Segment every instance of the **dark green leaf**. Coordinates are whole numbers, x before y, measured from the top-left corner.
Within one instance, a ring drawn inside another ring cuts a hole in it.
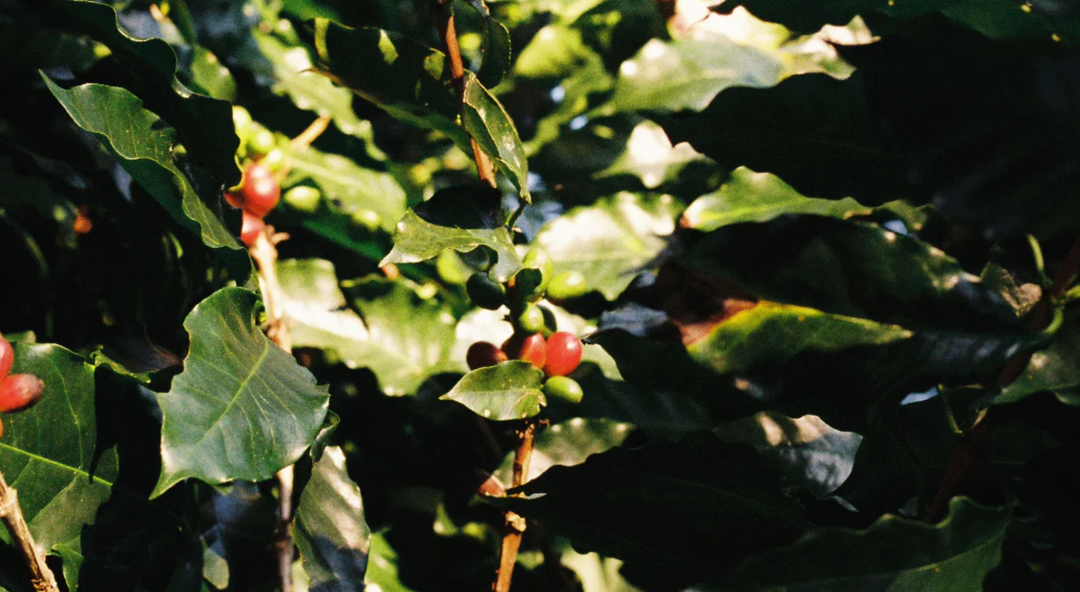
[[[202,47],[195,47],[191,65],[192,77],[192,83],[208,96],[230,102],[235,100],[237,91],[235,81],[229,71],[212,52]]]
[[[488,90],[475,77],[469,77],[465,84],[464,96],[462,101],[463,113],[463,124],[470,135],[510,179],[519,190],[519,196],[527,201],[531,200],[528,188],[527,167],[525,151],[513,121],[502,106]]]
[[[482,18],[482,36],[483,40],[481,50],[483,56],[481,65],[478,75],[480,81],[485,87],[493,88],[499,84],[511,66],[511,43],[509,31],[506,27],[494,19],[483,0],[469,0],[466,2],[477,11]]]
[[[385,592],[413,592],[413,589],[408,587],[401,583],[399,575],[398,556],[396,552],[387,541],[383,532],[372,534],[370,541],[370,562],[365,581],[376,585]]]
[[[541,390],[544,378],[543,373],[529,362],[519,361],[509,361],[490,367],[478,369],[467,374],[446,394],[440,399],[456,401],[482,417],[496,421],[523,419],[537,415],[547,402]]]
[[[680,206],[671,196],[639,196],[628,192],[597,201],[595,205],[575,208],[544,226],[533,242],[546,250],[554,261],[556,274],[572,270],[581,272],[588,280],[590,289],[599,291],[609,299],[614,299],[628,286],[638,271],[661,252],[667,243],[663,237],[674,231],[677,212]]]
[[[4,432],[0,447],[0,466],[9,485],[17,490],[20,507],[37,545],[48,551],[59,545],[76,548],[83,526],[94,522],[98,507],[110,497],[118,468],[116,452],[111,447],[96,458],[98,442],[95,396],[94,368],[81,357],[57,345],[16,343],[13,373],[31,373],[46,383],[41,400],[29,410],[3,416]],[[9,541],[5,528],[0,534],[4,541]]]
[[[58,231],[58,240],[63,244],[70,246],[74,244],[75,238],[72,225],[77,215],[76,207],[68,198],[55,192],[43,177],[22,174],[13,167],[11,160],[6,157],[0,157],[0,207],[14,210],[23,206],[36,209],[39,215],[56,221]]]
[[[1076,364],[1080,356],[1080,317],[1073,312],[1065,314],[1065,320],[1061,330],[1046,349],[1033,353],[1024,369],[1014,382],[1003,388],[988,400],[988,404],[1003,404],[1014,403],[1034,394],[1046,391],[1058,393],[1063,402],[1076,402],[1067,391],[1073,391],[1080,387],[1080,365]]]
[[[496,253],[497,259],[490,273],[492,278],[502,282],[508,281],[521,266],[521,261],[514,248],[512,238],[505,226],[501,207],[502,199],[498,192],[489,188],[476,186],[450,188],[439,191],[429,200],[410,211],[396,225],[394,235],[394,248],[379,264],[396,263],[414,263],[434,258],[448,248],[464,253],[485,245]]]
[[[176,143],[175,132],[156,115],[144,109],[140,100],[125,89],[97,84],[85,84],[65,90],[43,75],[46,84],[78,126],[96,135],[120,164],[178,223],[199,236],[205,245],[219,252],[229,262],[238,281],[243,282],[251,271],[251,264],[246,251],[195,192],[190,182],[173,162],[172,150]]]
[[[183,479],[193,476],[213,485],[234,480],[260,481],[271,478],[279,469],[295,462],[310,444],[321,427],[327,409],[328,395],[325,387],[316,387],[314,377],[290,356],[266,338],[255,323],[256,294],[241,288],[223,288],[196,306],[183,324],[192,341],[182,373],[173,379],[171,391],[157,395],[163,416],[161,448],[162,471],[152,497],[158,496]]]
[[[797,537],[808,527],[795,501],[782,495],[778,474],[749,446],[724,443],[707,434],[672,444],[662,444],[636,450],[616,449],[589,457],[584,463],[573,467],[554,467],[518,490],[529,498],[501,498],[497,503],[530,518],[536,518],[570,538],[578,550],[643,562],[651,569],[662,569],[672,585],[722,572],[747,557]]]
[[[852,197],[863,203],[879,204],[891,200],[912,197],[903,159],[880,140],[870,118],[859,75],[840,81],[823,74],[792,76],[771,88],[731,88],[723,92],[699,115],[672,120],[664,125],[673,143],[688,141],[693,147],[731,170],[740,166],[774,174],[803,194],[829,198]]]
[[[780,588],[794,592],[807,592],[825,589],[897,592],[912,590],[939,590],[953,592],[981,591],[983,578],[1000,562],[1002,545],[1012,512],[1010,507],[985,507],[965,498],[953,498],[947,518],[935,525],[891,515],[883,516],[866,530],[825,528],[809,531],[792,545],[751,558],[736,570],[730,581],[716,589],[744,591]]]
[[[581,464],[591,455],[606,451],[622,444],[633,428],[631,424],[605,419],[591,419],[575,418],[540,430],[536,437],[528,474],[524,481],[532,481],[553,466],[571,466]],[[512,477],[514,453],[510,452],[494,474],[504,483],[512,483]]]
[[[852,216],[867,215],[872,211],[849,197],[837,200],[811,198],[802,195],[774,175],[767,173],[758,173],[744,167],[739,167],[731,173],[730,177],[716,192],[699,197],[683,212],[682,225],[706,232],[731,224],[746,222],[764,222],[786,214],[809,214],[847,219]]]
[[[363,514],[363,505],[359,488],[349,477],[346,470],[344,453],[338,446],[325,448],[321,459],[314,466],[311,478],[305,486],[297,509],[295,521],[296,540],[304,567],[314,589],[331,589],[343,592],[364,590],[364,576],[367,565],[370,533]]]

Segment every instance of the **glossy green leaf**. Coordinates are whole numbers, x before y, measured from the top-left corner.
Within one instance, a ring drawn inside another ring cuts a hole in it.
[[[413,263],[432,259],[449,248],[464,253],[484,245],[494,251],[497,259],[490,272],[491,278],[504,282],[514,275],[521,266],[521,261],[513,245],[512,237],[504,225],[501,194],[489,188],[476,186],[450,188],[439,191],[430,199],[407,213],[396,225],[394,235],[394,249],[381,261],[380,266],[390,263]]]
[[[957,23],[973,29],[991,38],[1004,39],[1035,39],[1049,41],[1054,35],[1071,43],[1080,42],[1080,19],[1074,14],[1058,9],[1052,4],[1031,3],[1025,11],[1013,3],[994,0],[962,0],[945,3],[928,0],[916,0],[912,2],[892,3],[885,0],[830,0],[809,4],[794,1],[740,0],[735,2],[725,3],[717,11],[728,12],[739,6],[743,6],[755,15],[766,20],[780,23],[796,31],[808,33],[816,31],[826,24],[841,25],[848,23],[856,15],[880,12],[899,19],[911,19],[932,13],[938,13]]]
[[[718,323],[700,340],[686,346],[692,359],[720,374],[745,372],[756,367],[783,363],[804,351],[836,352],[861,346],[880,345],[912,338],[912,333],[899,326],[882,324],[858,318],[829,314],[810,308],[765,302],[759,302],[753,307]]]
[[[235,100],[237,92],[236,83],[229,70],[222,64],[215,54],[202,47],[195,47],[191,63],[192,81],[193,86],[197,86],[203,93],[213,98],[231,102]]]
[[[692,37],[668,41],[653,38],[632,58],[622,63],[611,101],[614,111],[663,111],[672,112],[686,110],[699,111],[707,107],[716,95],[725,89],[733,86],[766,87],[776,85],[784,72],[784,67],[778,59],[755,48],[739,44],[722,35],[706,37]]]
[[[244,281],[251,270],[251,264],[246,251],[196,193],[190,182],[173,162],[172,150],[176,143],[176,133],[156,115],[144,109],[141,101],[125,89],[97,84],[85,84],[65,90],[43,75],[46,84],[77,125],[96,136],[124,168],[169,214],[176,222],[199,236],[204,244],[220,253],[230,264],[239,281]]]
[[[314,464],[311,478],[304,487],[296,512],[295,523],[296,541],[304,567],[313,588],[332,587],[343,592],[364,590],[364,577],[367,566],[370,534],[364,515],[360,489],[347,474],[344,454],[339,446],[326,447],[320,460]]]
[[[831,198],[852,197],[863,203],[878,204],[892,200],[913,197],[906,175],[906,162],[881,141],[871,120],[859,75],[840,81],[822,73],[791,77],[770,88],[731,88],[721,93],[699,115],[671,120],[663,124],[673,143],[687,141],[696,149],[732,170],[740,166],[774,174],[803,194]]]
[[[501,421],[523,419],[537,415],[546,403],[546,399],[541,390],[544,378],[543,372],[528,362],[515,360],[476,370],[465,375],[447,394],[439,399],[455,401],[465,406],[478,415],[494,421]]]
[[[588,280],[590,289],[599,291],[609,299],[614,299],[627,287],[640,269],[662,251],[667,242],[663,237],[673,232],[679,204],[669,196],[634,195],[627,192],[597,201],[595,205],[575,208],[544,226],[533,242],[546,250],[555,262],[556,274],[572,270],[581,272]]]
[[[47,344],[15,343],[15,361],[11,373],[31,373],[46,383],[41,401],[24,412],[3,415],[4,431],[0,446],[0,466],[9,485],[17,490],[20,507],[37,545],[47,553],[58,546],[77,547],[83,526],[94,522],[97,510],[110,496],[117,477],[118,463],[115,449],[99,450],[95,401],[94,367],[72,352],[57,345]],[[7,529],[2,529],[0,539],[9,542]]]
[[[803,487],[817,497],[824,498],[841,486],[850,475],[863,437],[856,433],[836,430],[812,414],[794,419],[775,412],[761,412],[751,416],[719,425],[712,431],[722,440],[734,443],[746,443],[755,447],[761,455],[775,463],[785,484]]]
[[[746,222],[764,222],[786,214],[809,214],[847,219],[852,216],[866,215],[873,211],[850,198],[836,200],[805,197],[776,176],[768,173],[757,173],[743,166],[731,172],[730,178],[715,192],[698,198],[683,212],[682,225],[706,232],[731,224]]]
[[[824,588],[841,590],[852,589],[892,592],[915,590],[939,590],[951,592],[963,592],[982,589],[983,578],[1000,562],[1003,542],[1012,512],[1010,506],[990,507],[980,505],[967,498],[953,498],[948,516],[941,522],[933,525],[892,515],[883,516],[865,530],[822,528],[809,531],[793,544],[748,560],[735,571],[730,581],[715,589],[744,591],[780,588],[794,592],[807,592]]]
[[[146,84],[139,98],[176,129],[179,141],[185,145],[194,158],[205,164],[228,186],[240,181],[240,173],[234,161],[234,155],[239,145],[239,139],[233,134],[222,134],[220,130],[231,130],[231,107],[228,102],[193,93],[176,78],[177,60],[173,47],[161,39],[140,39],[128,34],[118,21],[116,10],[108,4],[81,0],[52,0],[48,3],[57,9],[60,14],[70,19],[72,26],[104,44],[139,78],[144,80]]]
[[[470,135],[510,179],[519,190],[519,196],[527,201],[531,200],[528,188],[528,168],[526,160],[525,150],[512,119],[495,97],[474,77],[467,77],[462,104],[463,112],[463,124]]]
[[[555,424],[538,432],[535,441],[526,481],[531,481],[553,466],[571,466],[581,464],[591,455],[604,452],[622,444],[634,427],[627,423],[600,418],[587,419],[575,418],[568,421]],[[514,453],[510,452],[494,474],[504,483],[512,483],[512,477]]]
[[[646,120],[634,127],[627,141],[625,152],[606,169],[596,174],[594,178],[604,178],[626,173],[636,175],[647,189],[654,189],[667,182],[677,181],[687,166],[694,163],[700,163],[710,168],[718,169],[711,160],[698,153],[686,143],[673,147],[665,132],[659,125],[651,121]]]
[[[686,584],[723,571],[747,557],[797,538],[808,526],[796,501],[783,495],[778,475],[750,446],[723,443],[710,435],[700,434],[677,443],[665,443],[634,450],[618,448],[589,457],[583,464],[570,467],[554,467],[519,489],[528,498],[502,498],[492,501],[530,518],[536,518],[572,540],[576,549],[638,562],[650,569],[660,569],[671,585]]]
[[[325,214],[321,212],[303,219],[304,227],[334,240],[333,224],[322,220],[327,217],[350,216],[359,210],[370,210],[380,215],[382,227],[388,232],[392,231],[395,223],[406,211],[406,194],[390,173],[359,166],[352,160],[340,155],[308,148],[290,154],[290,173],[283,185],[287,187],[306,181],[318,186],[329,206]]]
[[[263,334],[255,323],[256,294],[240,288],[223,288],[197,305],[183,323],[192,340],[182,373],[173,379],[170,391],[156,396],[163,415],[161,447],[162,469],[152,497],[158,496],[183,479],[193,477],[215,485],[234,480],[260,481],[271,478],[279,469],[295,462],[314,439],[326,414],[329,395],[325,387],[317,387],[313,376]]]

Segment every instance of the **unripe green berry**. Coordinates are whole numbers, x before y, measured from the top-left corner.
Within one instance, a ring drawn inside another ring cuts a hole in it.
[[[554,376],[546,380],[542,388],[545,395],[550,398],[557,398],[565,400],[572,403],[579,403],[583,397],[583,391],[580,385],[574,380],[565,376]]]
[[[381,226],[382,220],[381,216],[375,211],[368,209],[360,209],[355,211],[351,214],[351,218],[354,223],[365,228],[369,232],[375,232],[379,230]]]
[[[535,304],[530,303],[525,305],[522,311],[515,319],[515,327],[526,334],[531,334],[540,332],[544,329],[545,321],[544,314],[540,307]]]
[[[466,292],[473,303],[482,308],[493,310],[500,308],[506,301],[506,291],[504,286],[500,283],[491,279],[485,272],[478,272],[471,275],[466,283]]]
[[[286,166],[287,156],[283,150],[279,148],[274,148],[265,154],[265,156],[259,160],[259,163],[266,167],[272,172],[276,172],[280,171]]]
[[[287,204],[293,208],[308,213],[313,213],[317,211],[321,202],[322,195],[319,189],[310,186],[300,185],[288,190],[283,197]]]
[[[266,155],[275,148],[276,141],[272,132],[260,126],[248,139],[247,144],[248,153],[256,155]]]
[[[539,248],[532,248],[526,255],[523,260],[523,267],[541,270],[542,274],[541,282],[536,291],[538,294],[537,299],[543,296],[546,291],[549,284],[554,275],[554,262],[547,252]]]
[[[243,106],[232,106],[232,115],[235,131],[237,135],[241,140],[241,144],[245,143],[250,136],[253,130],[253,120],[249,112]]]
[[[553,278],[548,286],[547,292],[550,299],[558,301],[566,300],[579,297],[587,293],[589,289],[585,276],[577,270],[560,273]]]

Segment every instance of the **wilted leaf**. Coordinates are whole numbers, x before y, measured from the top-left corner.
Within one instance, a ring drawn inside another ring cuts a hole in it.
[[[439,399],[456,401],[482,417],[495,421],[518,420],[537,415],[546,403],[546,399],[541,389],[544,379],[543,373],[529,362],[516,360],[472,371],[464,376],[450,391]]]
[[[325,448],[321,459],[314,465],[311,478],[305,486],[296,512],[295,523],[296,540],[304,567],[314,590],[330,589],[343,592],[364,590],[364,577],[367,566],[370,534],[364,516],[360,490],[347,474],[344,454],[339,446]]]
[[[158,496],[183,479],[193,476],[213,485],[234,480],[260,481],[271,478],[279,469],[295,462],[312,442],[326,414],[329,395],[324,387],[317,387],[313,376],[263,334],[255,323],[256,294],[239,288],[223,288],[196,306],[183,323],[192,340],[182,373],[174,378],[169,392],[157,394],[163,417],[161,445],[162,471],[151,497]]]

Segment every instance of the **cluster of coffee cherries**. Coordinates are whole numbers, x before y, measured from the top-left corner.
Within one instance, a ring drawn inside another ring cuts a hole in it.
[[[246,245],[252,246],[259,234],[263,233],[265,228],[264,218],[277,206],[281,197],[281,189],[278,175],[284,170],[287,161],[286,148],[279,146],[277,139],[272,132],[253,120],[249,112],[242,107],[233,106],[234,125],[241,144],[237,153],[243,164],[243,174],[241,183],[225,192],[225,198],[230,205],[243,211],[241,238]]]
[[[535,270],[529,276],[520,272],[505,284],[493,280],[483,271],[475,273],[466,282],[466,290],[471,300],[482,308],[496,310],[505,305],[511,310],[507,318],[514,328],[514,334],[500,346],[484,341],[473,343],[468,350],[466,362],[471,370],[495,365],[512,359],[527,361],[543,371],[547,377],[543,386],[544,395],[578,403],[584,395],[581,386],[569,376],[579,365],[582,357],[582,343],[573,333],[558,331],[553,311],[537,303],[548,293],[555,277],[553,262],[545,252],[534,248],[524,258],[524,270]],[[585,284],[574,280],[575,286]]]
[[[44,389],[44,383],[34,375],[24,373],[9,375],[14,363],[14,351],[12,345],[0,334],[0,413],[10,413],[22,411],[31,407],[39,401]],[[0,436],[3,432],[3,425],[0,421]]]

